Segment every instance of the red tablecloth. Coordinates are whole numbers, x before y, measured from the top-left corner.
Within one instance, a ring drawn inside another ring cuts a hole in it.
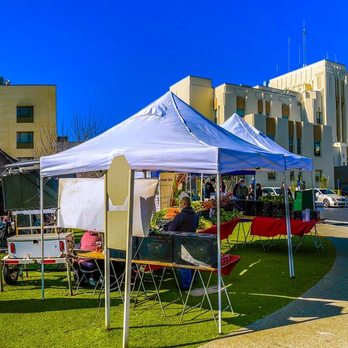
[[[259,217],[253,219],[251,227],[251,235],[263,236],[266,237],[274,237],[278,235],[286,235],[286,222],[285,218]],[[318,220],[312,220],[308,222],[304,222],[301,220],[295,220],[291,219],[291,229],[292,235],[300,236],[301,237],[305,234],[309,233],[314,226],[318,223]]]
[[[236,218],[228,222],[226,222],[220,225],[220,239],[222,240],[227,239],[234,229],[239,222],[240,218]],[[198,233],[218,234],[217,233],[217,225],[215,225],[207,229],[203,230]]]

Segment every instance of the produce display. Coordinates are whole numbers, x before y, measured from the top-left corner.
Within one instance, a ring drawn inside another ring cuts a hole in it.
[[[198,201],[192,202],[191,206],[196,213],[199,217],[199,224],[198,228],[200,230],[212,227],[217,222],[216,213],[216,201],[214,200],[203,201]],[[171,207],[157,212],[154,214],[151,223],[151,229],[154,231],[158,231],[162,228],[164,223],[169,221],[173,219],[181,210],[177,207]],[[227,203],[228,197],[223,197],[221,200],[221,205],[225,206],[225,209],[223,208],[220,209],[220,213],[221,223],[227,222],[242,216],[242,213],[236,210],[229,211],[227,207]]]
[[[169,219],[171,220],[175,218],[176,216],[180,211],[181,210],[177,207],[170,207],[166,209],[166,212],[164,216],[165,219]]]

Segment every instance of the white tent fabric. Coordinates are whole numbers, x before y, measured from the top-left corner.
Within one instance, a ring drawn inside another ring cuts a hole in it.
[[[285,167],[284,156],[267,152],[232,135],[197,112],[171,92],[167,92],[160,98],[131,117],[96,137],[84,143],[60,153],[40,158],[41,176],[50,176],[99,170],[107,170],[114,157],[121,155],[125,156],[132,169],[137,170],[161,170],[198,173],[223,173],[241,169],[259,169],[279,171],[284,171]]]
[[[300,156],[288,151],[268,137],[260,131],[242,119],[239,115],[235,113],[223,124],[220,126],[222,127],[230,132],[234,135],[244,140],[249,143],[259,147],[271,153],[278,154],[283,154],[285,157],[286,169],[295,169],[307,171],[313,171],[313,159],[301,156]]]

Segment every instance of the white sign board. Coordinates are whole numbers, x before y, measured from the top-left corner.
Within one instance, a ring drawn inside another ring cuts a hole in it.
[[[90,178],[92,179],[81,178],[75,179],[73,178],[59,179],[57,226],[65,228],[76,228],[104,232],[105,228],[104,223],[104,178]],[[133,224],[133,236],[137,236],[144,237],[148,235],[155,196],[158,184],[158,180],[154,179],[136,179],[134,187]],[[126,211],[128,206],[127,198],[122,206],[113,206],[110,200],[109,211]]]

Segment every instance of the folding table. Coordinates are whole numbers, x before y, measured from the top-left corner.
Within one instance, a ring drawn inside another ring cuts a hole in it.
[[[232,233],[233,231],[240,221],[239,217],[234,219],[232,220],[221,224],[220,227],[220,239],[221,241],[226,239],[230,248],[231,248],[229,237]],[[217,235],[217,225],[212,226],[212,227],[199,231],[199,233],[204,233]]]
[[[186,309],[189,298],[191,295],[202,296],[201,302],[194,306],[189,309],[192,309],[199,306],[201,309],[206,297],[208,304],[209,308],[212,313],[213,318],[216,324],[216,320],[213,307],[210,299],[209,294],[214,293],[218,291],[216,287],[209,287],[211,282],[212,274],[218,272],[217,268],[207,267],[198,267],[194,269],[194,273],[191,282],[190,287],[187,293],[185,301],[183,310],[181,314],[181,322],[183,319],[184,314],[188,312]],[[221,274],[228,276],[239,261],[241,257],[239,255],[235,255],[223,254],[221,257]],[[233,315],[233,309],[231,301],[227,290],[228,286],[226,286],[223,280],[223,277],[221,277],[222,288],[221,289],[225,294],[228,304],[223,310],[230,309]],[[198,291],[192,290],[193,285],[196,274],[198,274],[199,279],[201,283],[203,291]],[[206,285],[202,276],[201,272],[210,272],[209,277]]]
[[[265,248],[261,237],[266,237],[272,239],[277,236],[286,235],[286,223],[285,218],[259,217],[253,219],[251,227],[251,236],[259,236],[263,247],[265,251]],[[302,238],[298,246],[297,244],[296,251],[303,242],[304,238],[306,234],[311,234],[315,246],[318,253],[320,248],[324,248],[321,242],[316,229],[315,226],[321,220],[311,220],[307,222],[303,222],[302,220],[298,220],[290,219],[291,226],[291,230],[292,236],[297,236]]]

